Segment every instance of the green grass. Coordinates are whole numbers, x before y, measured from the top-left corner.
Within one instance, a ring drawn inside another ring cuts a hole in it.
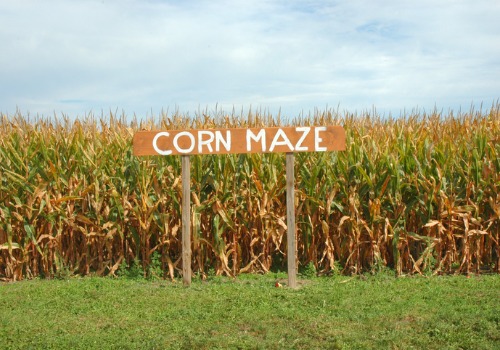
[[[300,289],[277,288],[273,285],[277,278],[285,280],[286,274],[242,275],[236,280],[214,277],[204,282],[194,281],[191,287],[185,287],[179,282],[134,280],[123,278],[74,278],[63,280],[34,280],[0,285],[0,343],[3,349],[255,349],[500,349],[500,275],[473,276],[411,277],[396,277],[382,273],[375,276],[348,277],[338,276],[302,280]]]

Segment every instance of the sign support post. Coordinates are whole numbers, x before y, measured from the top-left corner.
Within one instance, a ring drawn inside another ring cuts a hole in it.
[[[190,176],[190,155],[181,155],[182,179],[182,255],[183,277],[183,281],[184,285],[191,285],[191,232],[190,228],[191,224],[190,215]]]
[[[286,153],[286,186],[287,218],[287,252],[288,274],[288,286],[291,288],[297,288],[296,275],[297,266],[296,259],[296,239],[295,216],[295,194],[294,181],[295,183],[294,174],[294,153]]]

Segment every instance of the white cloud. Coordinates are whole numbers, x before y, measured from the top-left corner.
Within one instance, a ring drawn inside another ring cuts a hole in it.
[[[0,3],[0,38],[3,48],[0,58],[0,112],[13,113],[17,106],[21,111],[49,115],[54,111],[78,116],[90,111],[124,110],[128,114],[146,115],[168,108],[193,113],[199,108],[221,106],[225,108],[260,107],[276,113],[280,107],[283,113],[291,116],[328,105],[358,111],[376,106],[377,110],[396,113],[416,107],[432,108],[436,105],[445,109],[469,106],[472,101],[490,103],[499,98],[500,84],[500,27],[497,23],[500,7],[496,1],[422,1],[417,3],[404,1],[306,1],[107,1],[55,1],[45,2],[22,0]]]

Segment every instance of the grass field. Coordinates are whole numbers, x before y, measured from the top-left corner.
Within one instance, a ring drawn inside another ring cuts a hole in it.
[[[363,275],[353,277],[339,276],[302,279],[300,289],[275,288],[275,281],[286,281],[286,274],[242,275],[236,279],[221,277],[210,277],[205,281],[195,280],[190,288],[183,287],[180,281],[173,282],[123,278],[75,278],[55,280],[35,280],[0,284],[0,343],[3,349],[316,349],[500,349],[500,275],[471,276],[397,277],[383,271],[375,276]]]

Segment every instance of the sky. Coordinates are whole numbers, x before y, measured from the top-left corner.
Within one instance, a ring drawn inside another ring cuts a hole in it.
[[[272,1],[256,0],[250,1],[98,0],[0,0],[0,113],[11,115],[18,111],[24,115],[39,116],[65,115],[73,118],[116,112],[141,119],[176,112],[193,116],[200,111],[239,111],[251,109],[292,118],[318,110],[331,109],[356,113],[376,110],[378,114],[398,116],[413,110],[469,110],[471,106],[488,108],[500,98],[500,0],[340,1]]]

